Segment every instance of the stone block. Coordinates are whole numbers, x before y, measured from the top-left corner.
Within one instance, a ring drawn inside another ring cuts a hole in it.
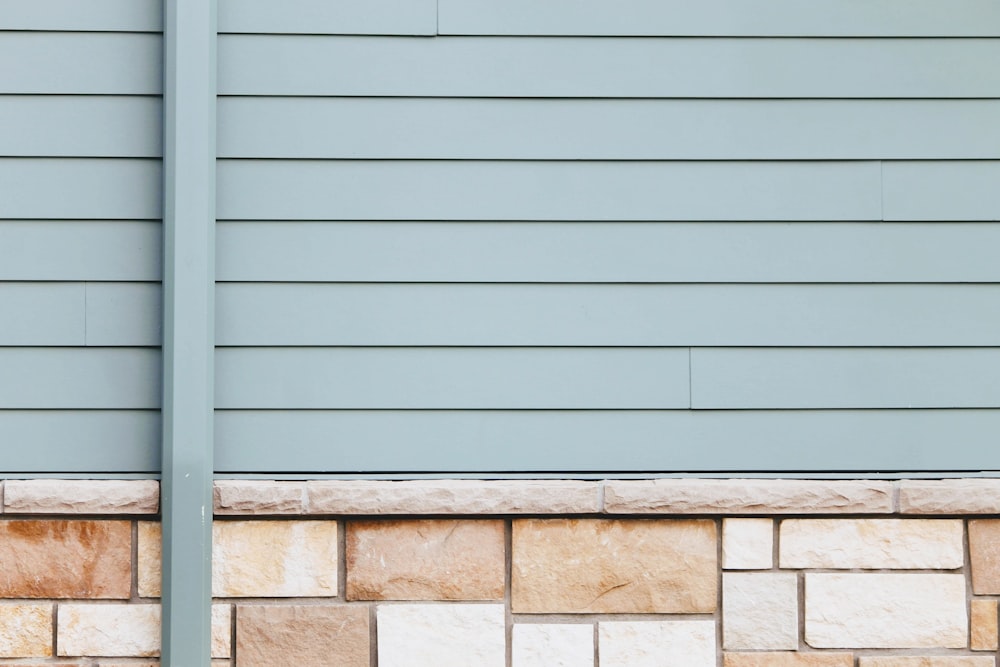
[[[700,620],[684,621],[662,621],[602,622],[598,623],[599,664],[603,667],[715,667],[717,663],[715,625],[714,621]]]
[[[900,482],[899,496],[900,512],[906,514],[1000,514],[1000,479],[951,479],[949,480],[904,480]]]
[[[370,667],[370,612],[366,605],[238,605],[236,612],[236,667],[273,667],[280,665],[299,667],[319,667],[329,665],[341,667]]]
[[[512,667],[594,667],[594,627],[589,624],[520,624],[513,625],[512,636]]]
[[[157,522],[147,522],[139,521],[137,529],[137,586],[139,597],[154,598],[161,596],[161,588],[162,566],[161,525]]]
[[[305,482],[257,480],[219,480],[214,483],[214,499],[215,515],[299,515],[305,513],[306,487]]]
[[[512,610],[516,613],[712,613],[717,606],[717,539],[715,522],[704,520],[525,519],[515,521],[513,527],[512,580]]]
[[[348,600],[498,600],[503,598],[505,585],[505,546],[504,523],[498,520],[411,520],[407,521],[354,521],[347,524],[346,547],[346,592]]]
[[[773,520],[764,518],[725,518],[723,522],[723,568],[749,570],[773,568]]]
[[[211,650],[212,658],[229,658],[231,654],[232,628],[232,606],[228,604],[213,604],[211,612]]]
[[[154,480],[81,480],[35,479],[31,480],[10,480],[6,482],[4,493],[4,511],[13,514],[157,514],[159,507],[159,483]]]
[[[884,656],[870,656],[859,658],[859,667],[994,667],[995,663],[993,657],[977,656],[902,656],[898,657]]]
[[[989,520],[975,520],[969,521],[969,542],[973,593],[983,595],[993,595],[1000,594],[1000,520],[993,519]]]
[[[971,637],[970,646],[973,651],[995,651],[999,649],[998,640],[998,605],[996,600],[971,600],[970,605],[970,619]]]
[[[967,647],[969,630],[966,606],[965,576],[958,574],[910,574],[854,573],[846,574],[806,573],[805,594],[805,641],[814,648],[962,648]]]
[[[785,568],[869,569],[956,569],[964,566],[964,526],[961,520],[933,519],[793,519],[782,521],[780,527],[780,567]]]
[[[889,514],[893,512],[893,487],[891,482],[859,480],[724,479],[659,479],[635,481],[605,481],[605,513],[725,514]]]
[[[592,514],[600,512],[600,484],[596,482],[561,480],[503,480],[497,481],[467,480],[373,481],[363,480],[325,480],[307,482],[308,512],[312,514],[357,515],[411,515],[434,514],[445,515],[468,514]]]
[[[798,646],[798,581],[796,573],[730,573],[723,574],[723,644],[725,649],[780,649],[795,650]]]
[[[127,521],[49,520],[18,519],[0,521],[0,598],[75,598],[128,599],[131,592],[131,524]]]
[[[445,604],[380,604],[377,611],[378,667],[504,667],[506,658],[505,623],[505,610],[502,604],[449,603]]]
[[[160,655],[160,606],[151,604],[59,604],[57,625],[58,655],[64,657],[87,656],[123,657],[150,657]]]
[[[0,608],[0,657],[11,658],[47,657],[52,655],[53,637],[52,629],[53,611],[52,604],[31,603],[27,604],[1,603]]]
[[[757,652],[753,653],[725,653],[723,667],[854,667],[854,657],[852,653],[823,653],[801,652]]]

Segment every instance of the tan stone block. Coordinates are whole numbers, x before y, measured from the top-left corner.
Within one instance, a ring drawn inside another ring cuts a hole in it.
[[[933,519],[793,519],[782,521],[780,527],[780,567],[786,568],[875,569],[956,569],[964,566],[964,526],[961,520]]]
[[[754,653],[724,653],[724,667],[854,667],[854,657],[852,653],[819,653],[779,652],[758,652]]]
[[[139,521],[137,535],[137,575],[138,593],[140,597],[149,598],[159,597],[161,593],[161,585],[162,569],[161,524],[157,522],[145,522]]]
[[[996,600],[971,600],[970,605],[970,617],[971,639],[970,645],[972,650],[994,651],[1000,648],[998,644],[998,606]]]
[[[0,598],[82,598],[127,599],[131,591],[131,527],[129,521],[43,520],[0,520]]]
[[[211,635],[211,652],[212,658],[228,658],[231,654],[232,626],[232,606],[228,604],[212,604]]]
[[[952,479],[950,480],[904,480],[900,482],[899,496],[900,512],[906,514],[1000,514],[1000,479]]]
[[[672,621],[599,622],[598,627],[599,664],[603,667],[714,667],[717,663],[715,625],[714,621],[698,620]]]
[[[37,514],[156,514],[159,508],[159,483],[154,480],[79,480],[38,479],[34,480],[7,480],[4,492],[4,505],[6,513]]]
[[[412,520],[408,521],[361,521],[348,523],[346,541],[347,580],[346,591],[348,600],[498,600],[504,597],[505,571],[505,547],[504,522],[497,520]]]
[[[52,633],[52,604],[0,604],[0,657],[18,658],[23,657],[47,657],[52,655],[53,638]]]
[[[784,649],[793,650],[798,647],[799,626],[798,621],[798,581],[796,573],[772,572],[726,572],[723,577],[723,644],[726,649]]]
[[[1000,520],[971,520],[968,525],[972,583],[974,594],[1000,594]]]
[[[306,487],[305,482],[291,482],[260,480],[219,480],[214,483],[214,506],[216,515],[299,515],[305,513]]]
[[[57,625],[58,655],[62,657],[89,656],[122,657],[150,657],[160,655],[160,606],[151,604],[59,604]]]
[[[595,514],[600,512],[600,484],[596,482],[561,480],[502,480],[498,481],[470,480],[375,481],[359,480],[324,480],[307,482],[308,510],[310,514],[357,515],[486,514]]]
[[[336,522],[312,520],[304,521],[216,521],[213,527],[213,597],[330,597],[338,595],[338,546]]]
[[[909,656],[903,657],[879,656],[861,657],[859,661],[859,667],[995,667],[994,658],[983,656]]]
[[[844,574],[806,573],[805,590],[805,640],[813,648],[963,648],[967,646],[969,633],[965,577],[960,574],[910,574],[856,573]]]
[[[369,607],[361,605],[308,605],[238,605],[236,612],[236,667],[273,667],[281,665],[300,667],[319,667],[329,665],[341,667],[368,667],[370,663],[369,652],[370,639],[369,620]]]
[[[514,613],[711,613],[717,607],[717,539],[715,522],[703,520],[525,519],[515,521],[513,527],[512,606]]]
[[[770,519],[744,518],[725,518],[723,522],[723,569],[770,569],[773,565],[773,542],[774,522]]]
[[[893,487],[891,482],[860,480],[724,479],[659,479],[636,481],[605,481],[605,512],[621,514],[645,513],[688,514],[836,514],[841,513],[864,514],[889,514],[893,512]]]
[[[502,604],[449,603],[445,604],[379,604],[377,612],[378,667],[503,667],[505,663],[505,610]]]

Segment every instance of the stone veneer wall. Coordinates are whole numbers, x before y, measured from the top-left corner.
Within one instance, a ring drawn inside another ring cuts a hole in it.
[[[1000,584],[1000,518],[1000,480],[902,481],[686,480],[578,482],[527,481],[315,482],[220,481],[216,486],[213,654],[219,666],[542,667],[997,667]],[[121,667],[154,665],[159,643],[159,560],[158,487],[154,481],[28,481],[4,482],[0,541],[0,664]]]

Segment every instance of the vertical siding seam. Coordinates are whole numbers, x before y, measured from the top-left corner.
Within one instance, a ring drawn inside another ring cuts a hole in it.
[[[435,36],[440,36],[440,0],[435,0]]]

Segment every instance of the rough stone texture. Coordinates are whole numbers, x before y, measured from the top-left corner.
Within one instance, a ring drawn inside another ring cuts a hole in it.
[[[769,519],[743,518],[725,518],[723,522],[723,569],[770,569],[773,565],[773,521]]]
[[[149,657],[158,655],[160,647],[160,606],[151,604],[61,604],[58,609],[57,630],[59,656]]]
[[[129,521],[43,520],[0,520],[0,598],[86,598],[125,599],[130,596],[131,580],[131,527]]]
[[[761,652],[759,653],[725,653],[724,658],[724,667],[854,667],[854,658],[852,653],[803,653],[781,652]]]
[[[953,656],[930,656],[886,657],[881,656],[877,657],[861,657],[859,661],[859,667],[994,667],[995,663],[993,657],[977,656],[973,657]]]
[[[505,663],[505,611],[503,605],[495,604],[419,604],[379,605],[377,612],[378,667],[503,667]]]
[[[37,479],[33,480],[10,480],[6,482],[3,499],[5,512],[25,514],[157,514],[159,507],[159,483],[154,480],[73,480]]]
[[[994,651],[999,648],[998,643],[998,608],[996,600],[972,600],[970,604],[970,617],[971,637],[970,646],[973,650]]]
[[[512,667],[594,667],[594,635],[593,626],[589,624],[514,624],[512,632]]]
[[[726,573],[723,577],[723,644],[725,649],[780,649],[795,650],[798,646],[798,592],[797,575],[793,573]]]
[[[368,606],[322,605],[301,606],[283,605],[239,605],[236,614],[236,667],[274,667],[280,665],[300,667],[318,667],[330,665],[341,667],[368,667],[370,663],[369,652],[370,648],[369,611]]]
[[[600,512],[600,484],[596,482],[553,480],[518,480],[490,481],[468,480],[382,481],[353,480],[349,481],[307,481],[308,512],[312,514],[360,515],[457,514],[591,514]]]
[[[605,481],[605,513],[731,514],[831,514],[846,513],[869,514],[890,514],[893,510],[893,487],[891,482],[859,480],[838,481],[832,480],[749,479],[660,479],[637,481]]]
[[[52,604],[0,604],[0,657],[47,657],[52,655]]]
[[[253,521],[218,521],[213,524],[213,597],[330,597],[338,595],[337,576],[338,564],[337,523],[332,521],[282,521],[257,520]],[[140,597],[156,597],[160,595],[161,565],[160,524],[142,522],[139,527],[138,571]]]
[[[905,480],[900,482],[899,495],[900,512],[906,514],[1000,514],[1000,479],[951,479],[949,480]]]
[[[504,523],[498,520],[413,520],[407,521],[365,521],[348,523],[346,541],[347,580],[346,592],[348,600],[498,600],[504,597],[505,571],[505,546]]]
[[[715,623],[711,621],[694,620],[688,621],[599,622],[599,662],[602,667],[716,667],[716,655]]]
[[[968,523],[970,555],[973,591],[977,594],[1000,594],[1000,520],[973,520]]]
[[[211,650],[212,658],[227,658],[231,656],[232,626],[232,606],[228,604],[212,604],[211,635]]]
[[[717,606],[717,540],[715,523],[707,520],[526,519],[513,521],[512,610],[517,613],[711,613]]]
[[[807,643],[814,648],[964,648],[968,641],[965,576],[958,574],[831,574],[806,574],[805,591],[805,634]]]
[[[932,519],[795,519],[782,521],[780,528],[780,564],[782,568],[881,569],[955,569],[964,566],[964,529],[962,520]]]
[[[216,515],[297,515],[305,513],[306,487],[305,482],[287,482],[256,480],[219,480],[214,483],[214,506]]]

